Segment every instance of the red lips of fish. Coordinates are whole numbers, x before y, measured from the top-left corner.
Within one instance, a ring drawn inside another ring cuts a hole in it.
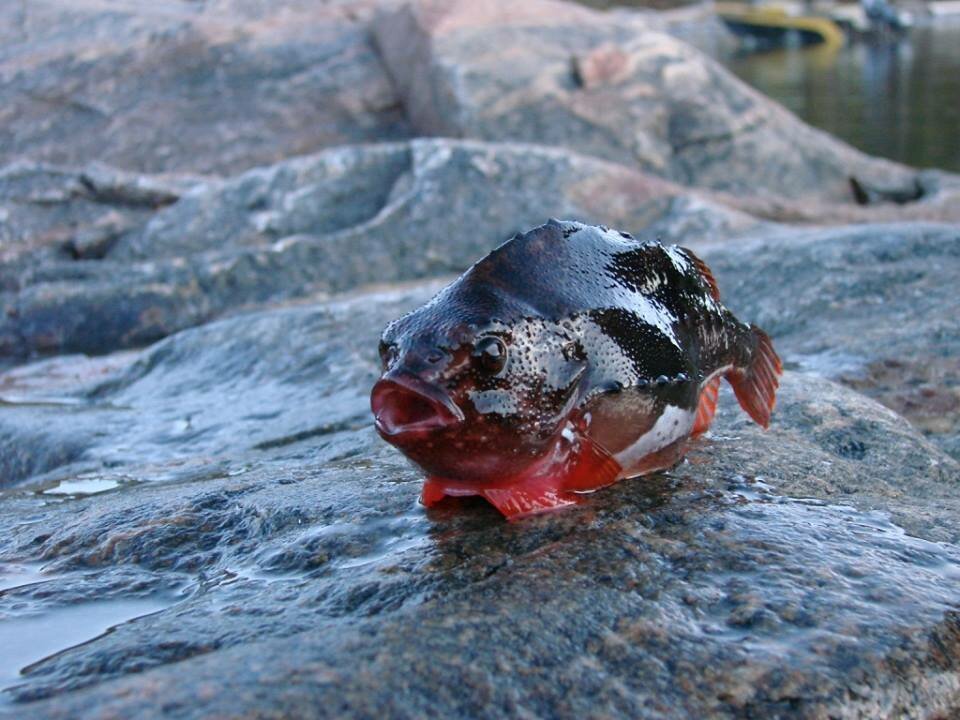
[[[375,418],[375,426],[383,438],[391,442],[415,441],[424,439],[432,432],[457,425],[465,419],[463,413],[443,391],[410,375],[404,374],[382,379],[374,386],[371,396],[371,405]]]

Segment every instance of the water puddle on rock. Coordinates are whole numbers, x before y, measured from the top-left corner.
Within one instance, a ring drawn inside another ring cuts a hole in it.
[[[23,673],[36,663],[103,636],[116,627],[132,620],[161,611],[171,605],[171,598],[165,594],[133,598],[116,598],[99,601],[82,601],[71,604],[47,604],[62,588],[57,587],[58,582],[70,578],[72,574],[44,572],[44,564],[32,562],[1,562],[0,567],[0,646],[0,707],[10,700],[8,689],[26,680]]]
[[[80,496],[97,494],[120,487],[120,482],[114,479],[106,478],[78,478],[73,480],[62,481],[57,485],[43,491],[43,494],[48,495]]]
[[[34,615],[1,619],[0,624],[0,704],[4,703],[7,689],[18,684],[24,679],[21,673],[38,662],[69,649],[96,639],[110,632],[114,628],[131,620],[158,612],[169,606],[169,601],[161,598],[140,598],[87,603],[53,609]],[[0,576],[1,581],[12,576]]]
[[[0,593],[8,589],[29,585],[54,579],[57,575],[43,574],[41,563],[24,563],[22,564],[0,564]]]

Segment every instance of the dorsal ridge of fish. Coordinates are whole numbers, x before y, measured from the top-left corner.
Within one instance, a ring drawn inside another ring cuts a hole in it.
[[[511,238],[469,269],[464,279],[468,283],[482,279],[508,290],[517,297],[521,295],[534,307],[542,306],[540,301],[551,295],[554,301],[564,299],[568,310],[596,307],[595,301],[604,302],[603,294],[596,291],[603,286],[606,264],[624,253],[658,250],[669,254],[670,250],[658,242],[640,242],[630,236],[597,226],[588,225],[575,221],[560,221],[552,218],[548,223]],[[620,292],[625,288],[607,287],[608,291]]]

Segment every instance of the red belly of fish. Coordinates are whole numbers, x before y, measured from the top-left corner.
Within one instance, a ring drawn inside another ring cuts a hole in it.
[[[424,483],[420,501],[427,507],[433,507],[446,496],[481,496],[497,508],[507,519],[512,520],[565,507],[580,502],[577,493],[590,492],[615,482],[621,475],[622,468],[611,455],[588,439],[580,439],[574,444],[561,437],[555,443],[550,452],[517,475],[488,480],[464,481],[431,476]]]

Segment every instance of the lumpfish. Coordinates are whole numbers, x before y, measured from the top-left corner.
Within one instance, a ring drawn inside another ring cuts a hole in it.
[[[484,257],[422,307],[390,323],[382,334],[379,350],[384,372],[372,390],[371,404],[378,432],[427,474],[420,501],[429,508],[446,496],[480,495],[511,519],[574,504],[580,496],[622,479],[669,468],[681,460],[689,439],[707,430],[715,413],[721,377],[729,381],[742,408],[761,426],[768,427],[782,366],[768,336],[759,328],[741,323],[720,301],[718,288],[710,269],[692,251],[655,242],[641,242],[626,233],[575,222],[554,220],[512,238]]]

